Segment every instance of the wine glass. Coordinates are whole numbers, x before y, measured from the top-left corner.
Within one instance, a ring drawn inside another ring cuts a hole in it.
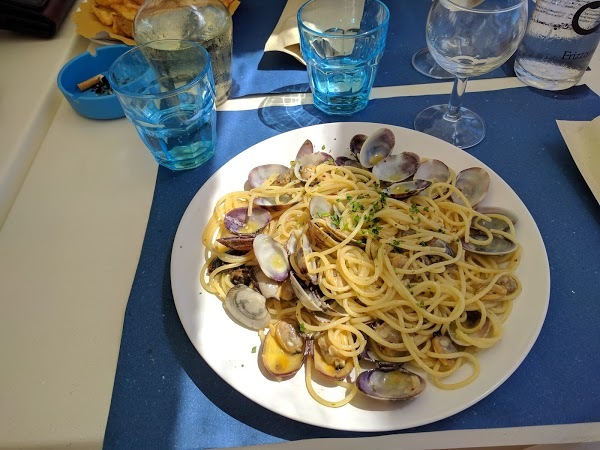
[[[415,53],[412,57],[412,64],[415,69],[422,74],[431,78],[438,79],[450,79],[454,78],[454,75],[448,72],[439,65],[433,58],[428,48],[426,47]]]
[[[461,105],[468,78],[484,74],[500,66],[513,54],[525,32],[527,19],[527,0],[434,0],[427,19],[426,32],[427,45],[435,61],[447,71],[455,75],[455,79],[451,96],[448,104],[432,106],[424,110],[416,117],[414,125],[416,130],[432,135],[462,148],[469,148],[479,143],[485,135],[485,125],[482,119],[475,113]]]
[[[433,58],[428,48],[426,47],[414,53],[411,60],[413,67],[420,73],[431,78],[438,79],[452,79],[454,76],[442,68]]]

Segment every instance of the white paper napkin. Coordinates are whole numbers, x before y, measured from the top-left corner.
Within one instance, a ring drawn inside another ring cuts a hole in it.
[[[288,0],[284,9],[276,26],[265,45],[264,51],[280,51],[291,55],[303,64],[305,64],[301,54],[299,42],[300,42],[296,16],[299,8],[304,4],[306,0]]]
[[[600,115],[591,121],[557,121],[559,129],[579,170],[599,203],[600,203]]]

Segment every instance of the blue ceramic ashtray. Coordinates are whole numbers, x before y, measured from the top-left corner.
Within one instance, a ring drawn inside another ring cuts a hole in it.
[[[125,45],[111,45],[97,49],[94,55],[87,51],[69,61],[60,71],[57,78],[57,85],[74,110],[83,116],[93,119],[113,119],[123,117],[124,113],[116,95],[108,85],[107,80],[107,72],[114,61],[132,47]],[[101,81],[82,91],[77,85],[98,75],[103,75],[105,82]]]

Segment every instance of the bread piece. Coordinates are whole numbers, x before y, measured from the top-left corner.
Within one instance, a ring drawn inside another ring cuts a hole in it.
[[[102,24],[110,27],[113,25],[114,21],[115,12],[111,9],[107,8],[108,7],[99,6],[92,4],[91,9],[94,14]]]

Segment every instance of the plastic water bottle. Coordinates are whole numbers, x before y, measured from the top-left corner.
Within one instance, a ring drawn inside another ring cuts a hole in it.
[[[566,89],[578,83],[586,70],[600,39],[600,1],[580,0],[537,0],[524,37],[517,51],[514,68],[519,79],[529,85],[546,90],[559,90]]]
[[[156,40],[167,39],[183,39],[197,42],[205,48],[210,55],[216,91],[216,104],[220,105],[228,99],[232,85],[232,17],[228,10],[220,0],[146,0],[140,8],[135,18],[134,25],[134,38],[137,44],[141,44]]]

